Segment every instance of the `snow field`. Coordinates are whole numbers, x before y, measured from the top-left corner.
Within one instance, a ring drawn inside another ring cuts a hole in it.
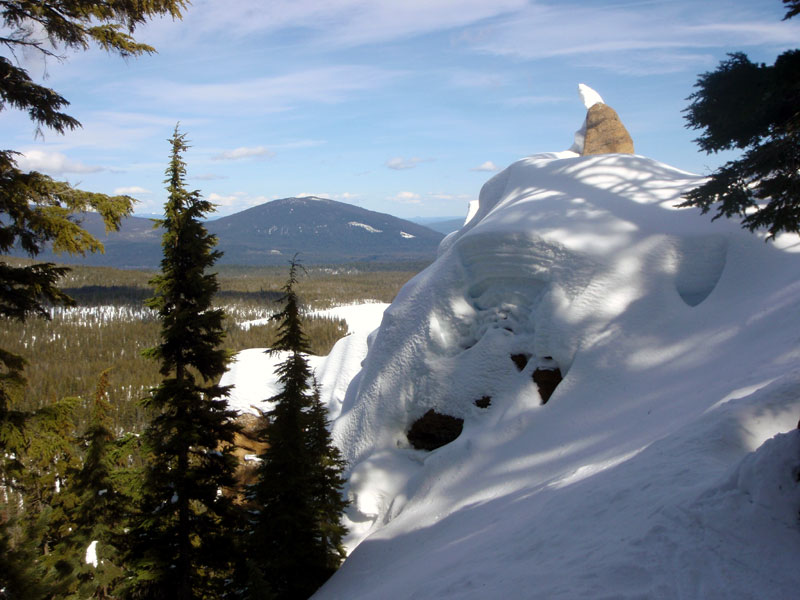
[[[800,414],[797,365],[800,328],[798,258],[785,238],[777,248],[727,222],[711,222],[696,211],[673,208],[699,178],[640,156],[608,155],[582,158],[568,152],[527,157],[486,183],[476,215],[462,230],[444,240],[437,263],[408,283],[386,314],[360,373],[351,383],[332,433],[352,468],[348,484],[352,555],[317,598],[578,598],[732,598],[791,597],[800,580],[795,564],[800,552],[796,507],[800,504],[790,470],[749,471],[748,483],[730,483],[746,462],[765,460],[751,454],[773,435],[793,429]],[[404,432],[430,408],[465,419],[459,439],[431,453],[410,449]],[[566,377],[545,407],[531,379],[532,369],[550,356]],[[769,452],[790,452],[799,434],[790,433]],[[509,357],[526,351],[532,358],[520,373]],[[752,486],[761,490],[765,503],[754,511]],[[473,402],[488,394],[491,407],[479,410]]]
[[[348,560],[314,598],[698,598],[793,598],[800,585],[799,471],[800,459],[800,294],[798,240],[790,235],[768,244],[729,221],[711,221],[696,210],[674,208],[700,178],[638,155],[584,156],[563,152],[534,155],[516,163],[487,182],[466,226],[443,240],[437,261],[407,284],[383,314],[339,342],[326,360],[311,357],[333,420],[333,437],[348,462]],[[245,351],[222,382],[236,384],[232,403],[239,407],[272,395],[267,383],[274,365],[259,350]],[[405,435],[413,422],[430,409],[465,419],[459,438],[431,453],[411,448]],[[531,374],[541,364],[557,365],[565,378],[544,406]],[[514,353],[531,357],[521,371],[510,358]],[[474,401],[487,396],[492,404],[480,409]]]

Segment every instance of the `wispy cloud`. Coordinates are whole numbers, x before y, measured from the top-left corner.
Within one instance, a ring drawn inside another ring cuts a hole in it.
[[[313,193],[305,192],[301,192],[293,195],[298,198],[313,197],[334,200],[350,203],[352,203],[362,196],[361,194],[346,192],[339,192],[335,193],[329,192],[317,192]]]
[[[275,0],[268,3],[255,3],[250,0],[232,0],[222,3],[211,0],[195,0],[191,9],[185,15],[183,31],[193,39],[200,39],[212,32],[223,32],[228,36],[232,30],[240,36],[269,34],[281,30],[291,29],[303,37],[305,43],[327,46],[350,47],[378,42],[386,42],[433,32],[450,30],[518,10],[527,4],[527,0],[437,0],[433,3],[429,0],[338,0],[334,2],[320,2],[316,0]],[[156,40],[156,46],[171,41],[165,21],[162,27],[151,28],[163,40]],[[181,43],[184,36],[176,36],[174,43]]]
[[[788,44],[794,45],[800,33],[800,23],[771,21],[753,6],[738,6],[725,10],[722,3],[649,3],[645,11],[639,3],[611,5],[585,2],[576,8],[572,3],[550,4],[533,2],[510,17],[499,18],[490,23],[471,27],[459,35],[460,41],[477,50],[493,54],[526,59],[544,59],[556,57],[590,57],[593,64],[619,72],[655,74],[693,68],[705,55],[699,49],[765,45],[776,46]],[[632,58],[648,63],[649,70],[627,68],[627,61]]]
[[[72,160],[62,153],[56,152],[49,152],[37,150],[29,150],[16,158],[18,167],[23,170],[34,171],[40,171],[49,175],[58,176],[71,173],[94,173],[106,170],[105,166],[87,165],[79,161]]]
[[[426,162],[426,159],[415,157],[406,158],[402,157],[395,157],[387,160],[385,164],[386,167],[394,170],[405,170],[415,168],[419,163]]]
[[[487,172],[493,172],[498,171],[501,169],[491,161],[487,161],[476,167],[471,168],[470,171]]]
[[[218,208],[219,212],[224,213],[231,213],[240,211],[270,201],[269,197],[262,195],[251,195],[244,192],[236,192],[228,194],[221,194],[213,192],[207,195],[207,199]]]
[[[143,195],[148,195],[152,193],[151,191],[142,187],[138,186],[129,186],[125,187],[119,187],[114,189],[114,195],[128,195],[132,196]]]
[[[397,194],[393,197],[391,199],[398,202],[406,204],[421,204],[421,195],[417,193],[408,191],[402,191]]]
[[[294,71],[282,75],[209,83],[196,83],[167,80],[143,80],[128,90],[132,93],[165,106],[181,107],[185,110],[201,110],[218,109],[225,112],[246,110],[262,114],[292,110],[302,104],[333,104],[341,102],[364,90],[377,88],[397,77],[398,73],[374,67],[355,65],[332,65],[325,67]]]
[[[275,153],[263,146],[258,146],[254,147],[240,147],[232,150],[224,151],[212,157],[213,160],[238,160],[257,157],[268,158],[275,156]]]

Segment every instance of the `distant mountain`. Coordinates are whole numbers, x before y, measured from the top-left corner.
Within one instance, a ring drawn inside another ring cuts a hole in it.
[[[224,252],[223,262],[229,264],[255,264],[284,263],[298,251],[306,263],[335,263],[357,261],[380,261],[433,259],[442,235],[426,227],[382,213],[367,210],[353,205],[315,197],[304,197],[275,200],[208,223],[207,228],[219,237],[219,249]]]
[[[253,265],[282,265],[297,252],[305,264],[329,264],[351,262],[383,262],[433,260],[443,235],[426,227],[383,213],[371,211],[345,203],[314,197],[275,200],[205,224],[208,230],[218,236],[218,248],[224,253],[218,264]],[[130,268],[157,268],[161,258],[161,230],[153,228],[153,220],[132,216],[124,220],[120,231],[106,235],[100,215],[86,212],[81,218],[83,227],[104,242],[106,254],[88,255],[82,258],[44,253],[38,258],[62,262]]]

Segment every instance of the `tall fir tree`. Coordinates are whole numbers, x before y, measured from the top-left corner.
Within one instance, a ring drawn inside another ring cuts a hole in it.
[[[162,323],[161,343],[144,354],[161,362],[162,382],[144,403],[158,412],[145,433],[149,454],[141,504],[128,538],[130,544],[125,553],[129,576],[122,591],[123,597],[181,600],[221,597],[234,557],[232,546],[236,512],[230,497],[220,491],[233,485],[236,460],[230,451],[236,427],[225,398],[228,389],[217,384],[229,361],[229,353],[219,347],[223,339],[223,311],[212,307],[213,294],[219,289],[215,273],[206,273],[219,257],[215,237],[208,233],[201,220],[214,207],[197,192],[185,190],[185,164],[181,157],[188,147],[184,136],[176,127],[171,140],[171,159],[165,175],[168,193],[165,210],[161,274],[154,278],[155,294],[147,304],[157,311]]]
[[[319,531],[319,540],[325,552],[325,560],[321,567],[325,580],[336,571],[347,554],[341,541],[348,531],[340,520],[349,503],[342,495],[342,489],[345,483],[343,473],[346,465],[339,450],[333,443],[331,435],[327,407],[322,403],[319,385],[315,382],[308,415],[308,441],[312,459],[313,491],[313,503],[316,513],[316,521]]]
[[[257,572],[260,580],[268,583],[271,592],[281,599],[295,600],[308,598],[338,567],[344,555],[341,540],[345,530],[341,523],[341,515],[346,503],[341,497],[341,471],[343,464],[327,430],[327,419],[306,357],[308,341],[302,329],[298,296],[295,290],[300,266],[294,258],[282,299],[285,308],[271,318],[279,322],[278,338],[270,352],[287,352],[286,359],[275,369],[282,391],[270,399],[275,407],[263,417],[262,437],[270,446],[260,457],[259,473],[250,495],[254,516],[248,554],[260,560]],[[249,598],[261,598],[262,590],[251,584]]]

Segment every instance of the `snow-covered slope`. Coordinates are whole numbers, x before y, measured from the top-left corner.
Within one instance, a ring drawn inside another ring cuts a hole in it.
[[[711,221],[693,209],[675,209],[680,198],[700,178],[638,155],[579,156],[564,152],[530,156],[495,176],[485,186],[468,224],[442,242],[437,261],[407,284],[379,321],[383,306],[337,309],[355,331],[337,344],[329,357],[312,359],[333,419],[333,435],[350,465],[347,484],[350,557],[314,598],[326,599],[649,598],[720,599],[795,598],[800,587],[800,431],[795,429],[800,412],[800,243],[791,235],[769,244],[730,221]],[[242,410],[275,393],[269,387],[274,358],[247,350],[222,382],[236,384],[231,402]],[[411,449],[406,434],[412,423],[430,409],[465,419],[459,438],[432,452]],[[557,365],[565,377],[545,406],[531,377],[538,365]],[[510,358],[517,353],[531,357],[521,371]],[[492,404],[480,409],[474,401],[489,396]]]
[[[514,164],[484,185],[477,212],[463,229],[443,240],[437,261],[407,284],[385,314],[360,371],[351,381],[332,432],[349,463],[351,557],[314,598],[698,598],[791,598],[800,590],[800,486],[800,432],[794,430],[800,413],[800,257],[796,238],[786,237],[771,245],[727,221],[711,221],[692,209],[674,209],[682,193],[698,183],[697,177],[641,156],[607,155],[584,157],[567,152],[532,156]],[[411,449],[406,436],[410,425],[431,408],[464,419],[463,433],[453,442],[432,452]],[[531,376],[538,364],[555,362],[565,378],[544,406]],[[512,362],[511,354],[531,355],[522,372]],[[473,401],[490,395],[490,407],[478,408]]]

